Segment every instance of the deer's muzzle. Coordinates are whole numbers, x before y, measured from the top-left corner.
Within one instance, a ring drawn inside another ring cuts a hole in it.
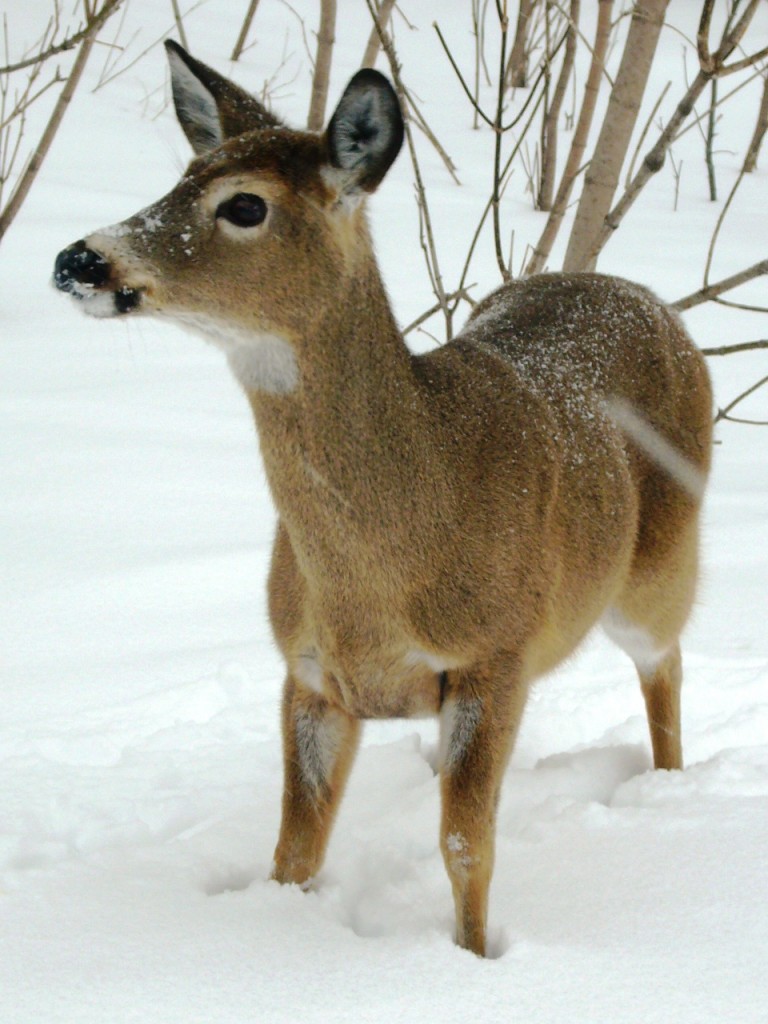
[[[84,240],[79,240],[60,252],[56,259],[54,269],[54,282],[57,288],[94,305],[93,301],[97,296],[103,300],[92,310],[100,315],[130,312],[139,305],[141,295],[137,289],[126,287],[114,288],[109,286],[112,279],[112,267],[106,258],[94,250],[89,248]],[[109,299],[109,310],[104,307],[103,298]],[[90,311],[87,304],[85,309]]]

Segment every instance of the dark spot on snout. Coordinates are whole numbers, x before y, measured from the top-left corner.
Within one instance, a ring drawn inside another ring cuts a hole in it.
[[[115,306],[118,313],[127,313],[134,309],[139,305],[141,296],[140,292],[136,289],[124,287],[116,291],[114,296]]]
[[[82,297],[79,292],[78,285],[95,288],[103,287],[110,278],[110,264],[102,255],[88,248],[84,240],[79,240],[59,253],[55,261],[54,282],[59,289]]]

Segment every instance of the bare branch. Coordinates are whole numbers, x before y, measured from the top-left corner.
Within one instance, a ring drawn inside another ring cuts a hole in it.
[[[639,138],[630,162],[626,178],[625,187],[629,185],[634,174],[634,167],[646,137],[653,123],[655,117],[672,83],[669,80],[662,90],[647,119]]]
[[[705,0],[702,10],[697,35],[697,48],[700,66],[704,70],[714,71],[714,64],[709,48],[709,35],[711,20],[714,4],[714,0]],[[733,9],[735,12],[735,4]]]
[[[724,77],[753,66],[768,57],[768,46],[751,55],[729,65],[724,65],[719,72],[719,77]]]
[[[454,311],[450,306],[442,280],[427,199],[411,129],[406,90],[401,77],[399,62],[390,36],[380,22],[372,0],[365,0],[388,61],[394,85],[404,113],[404,122],[405,136],[414,172],[415,185],[421,225],[424,233],[424,245],[427,258],[427,267],[436,297],[445,317],[447,341],[452,337],[452,320]]]
[[[14,120],[19,117],[41,97],[44,93],[57,84],[61,84],[64,80],[57,69],[52,78],[35,93],[30,95],[25,95],[20,98],[13,110],[0,121],[0,131],[3,131]]]
[[[757,341],[739,343],[731,345],[711,347],[701,349],[702,353],[709,356],[723,356],[742,352],[768,348],[768,340],[755,340]]]
[[[127,72],[130,68],[134,66],[167,35],[171,28],[165,30],[155,39],[150,42],[142,51],[137,54],[127,63],[121,67],[117,68],[118,61],[115,61],[110,68],[110,73],[106,73],[106,69],[101,75],[97,84],[92,91],[97,92],[108,84]],[[197,3],[187,9],[186,14],[190,14],[205,4],[206,0],[197,0]],[[133,39],[139,33],[135,33]]]
[[[442,308],[442,304],[438,302],[425,311],[418,317],[403,329],[402,334],[406,335],[423,324],[436,313],[440,312]],[[449,302],[455,302],[462,299],[471,305],[475,304],[473,299],[468,293],[466,288],[462,288],[447,295],[445,299]]]
[[[763,421],[747,419],[723,414],[720,419],[737,424],[761,426],[768,426],[768,421]],[[717,422],[716,418],[715,422]]]
[[[187,50],[189,46],[184,27],[181,12],[179,7],[178,0],[171,0],[176,26],[181,44]]]
[[[505,4],[503,10],[498,0],[497,9],[501,33],[500,62],[496,114],[493,125],[495,133],[494,148],[494,167],[492,205],[494,244],[497,262],[503,281],[508,280],[511,275],[505,262],[501,242],[500,221],[501,149],[503,129],[502,124],[504,109],[506,58],[506,49],[508,29],[508,21]]]
[[[538,94],[538,98],[531,111],[529,118],[520,134],[519,138],[511,151],[501,172],[502,180],[506,178],[524,142],[544,97],[544,93],[541,89]],[[459,286],[459,290],[464,287],[475,250],[483,227],[492,207],[493,195],[488,200],[479,220],[466,257]]]
[[[761,76],[762,72],[758,70],[724,95],[718,97],[716,106],[719,109],[736,94],[751,84],[754,79]],[[679,130],[675,138],[676,140],[683,137],[688,131],[700,126],[700,122],[709,115],[707,110],[701,114],[694,116],[691,120],[689,124]]]
[[[242,54],[249,31],[258,6],[259,0],[250,0],[249,6],[231,56],[231,61],[237,61]]]
[[[716,242],[728,211],[746,171],[742,167],[718,216],[716,224],[709,244],[706,262],[704,272],[704,285],[706,286],[709,282],[709,275],[712,264]]]
[[[761,101],[756,126],[745,157],[744,170],[748,173],[754,172],[757,165],[757,159],[762,142],[768,127],[768,73],[764,77]]]
[[[1,241],[22,205],[48,152],[68,106],[82,75],[98,32],[103,24],[103,19],[96,17],[92,20],[90,32],[82,41],[74,64],[37,146],[19,179],[6,205],[0,214],[0,239]],[[105,7],[109,6],[112,13],[117,10],[120,0],[111,0]]]
[[[718,85],[718,78],[713,78],[711,82],[711,101],[707,118],[707,129],[705,139],[705,156],[710,194],[710,201],[717,202],[717,184],[714,159],[714,142],[716,134],[717,118],[716,114]]]
[[[474,97],[470,88],[466,82],[461,71],[458,66],[447,43],[444,38],[437,22],[433,22],[433,26],[455,73],[474,110],[485,122],[489,127],[494,128],[494,123],[493,119],[487,116]]]
[[[765,376],[747,389],[731,402],[723,409],[719,409],[714,421],[716,423],[722,420],[728,420],[732,422],[736,422],[754,425],[768,425],[766,421],[759,421],[740,419],[729,416],[730,411],[738,404],[762,387],[768,382],[768,376]]]
[[[123,2],[123,0],[105,0],[105,4],[88,18],[84,27],[58,44],[52,44],[46,49],[20,61],[0,68],[0,75],[14,72],[48,60],[51,56],[73,49],[97,32]]]
[[[754,278],[768,273],[768,259],[765,259],[736,274],[704,287],[697,291],[671,304],[672,308],[678,311],[686,310],[704,302],[715,298],[723,293],[736,287]]]
[[[407,101],[408,109],[412,115],[414,123],[423,133],[436,150],[454,181],[457,185],[461,184],[456,172],[456,167],[451,158],[433,132],[417,105],[411,92],[404,85],[404,94]]]
[[[374,25],[371,31],[361,63],[361,67],[374,67],[381,45],[380,38]],[[395,0],[377,0],[377,14],[380,26],[385,29],[389,20],[392,10],[395,5]]]
[[[750,0],[740,19],[732,29],[726,31],[721,44],[713,58],[714,66],[709,74],[713,74],[726,69],[724,63],[737,47],[741,41],[754,15],[760,0]],[[713,0],[707,0],[705,5],[710,4]]]

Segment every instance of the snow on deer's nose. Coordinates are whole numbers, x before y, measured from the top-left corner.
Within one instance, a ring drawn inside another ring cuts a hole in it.
[[[60,252],[55,260],[54,275],[55,286],[62,290],[82,298],[87,289],[99,288],[106,284],[110,275],[110,265],[102,255],[89,248],[84,240],[79,240]]]
[[[68,293],[83,303],[83,310],[91,315],[105,317],[130,312],[140,304],[141,294],[138,289],[127,287],[114,288],[109,285],[113,275],[112,266],[105,256],[88,246],[87,241],[79,240],[57,254],[55,262],[53,280],[58,289]]]

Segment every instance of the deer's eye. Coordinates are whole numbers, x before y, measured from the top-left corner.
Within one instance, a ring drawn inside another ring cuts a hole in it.
[[[245,193],[237,193],[219,204],[216,210],[216,217],[225,219],[237,227],[247,228],[259,225],[264,221],[267,211],[267,206],[264,200],[255,194]]]

